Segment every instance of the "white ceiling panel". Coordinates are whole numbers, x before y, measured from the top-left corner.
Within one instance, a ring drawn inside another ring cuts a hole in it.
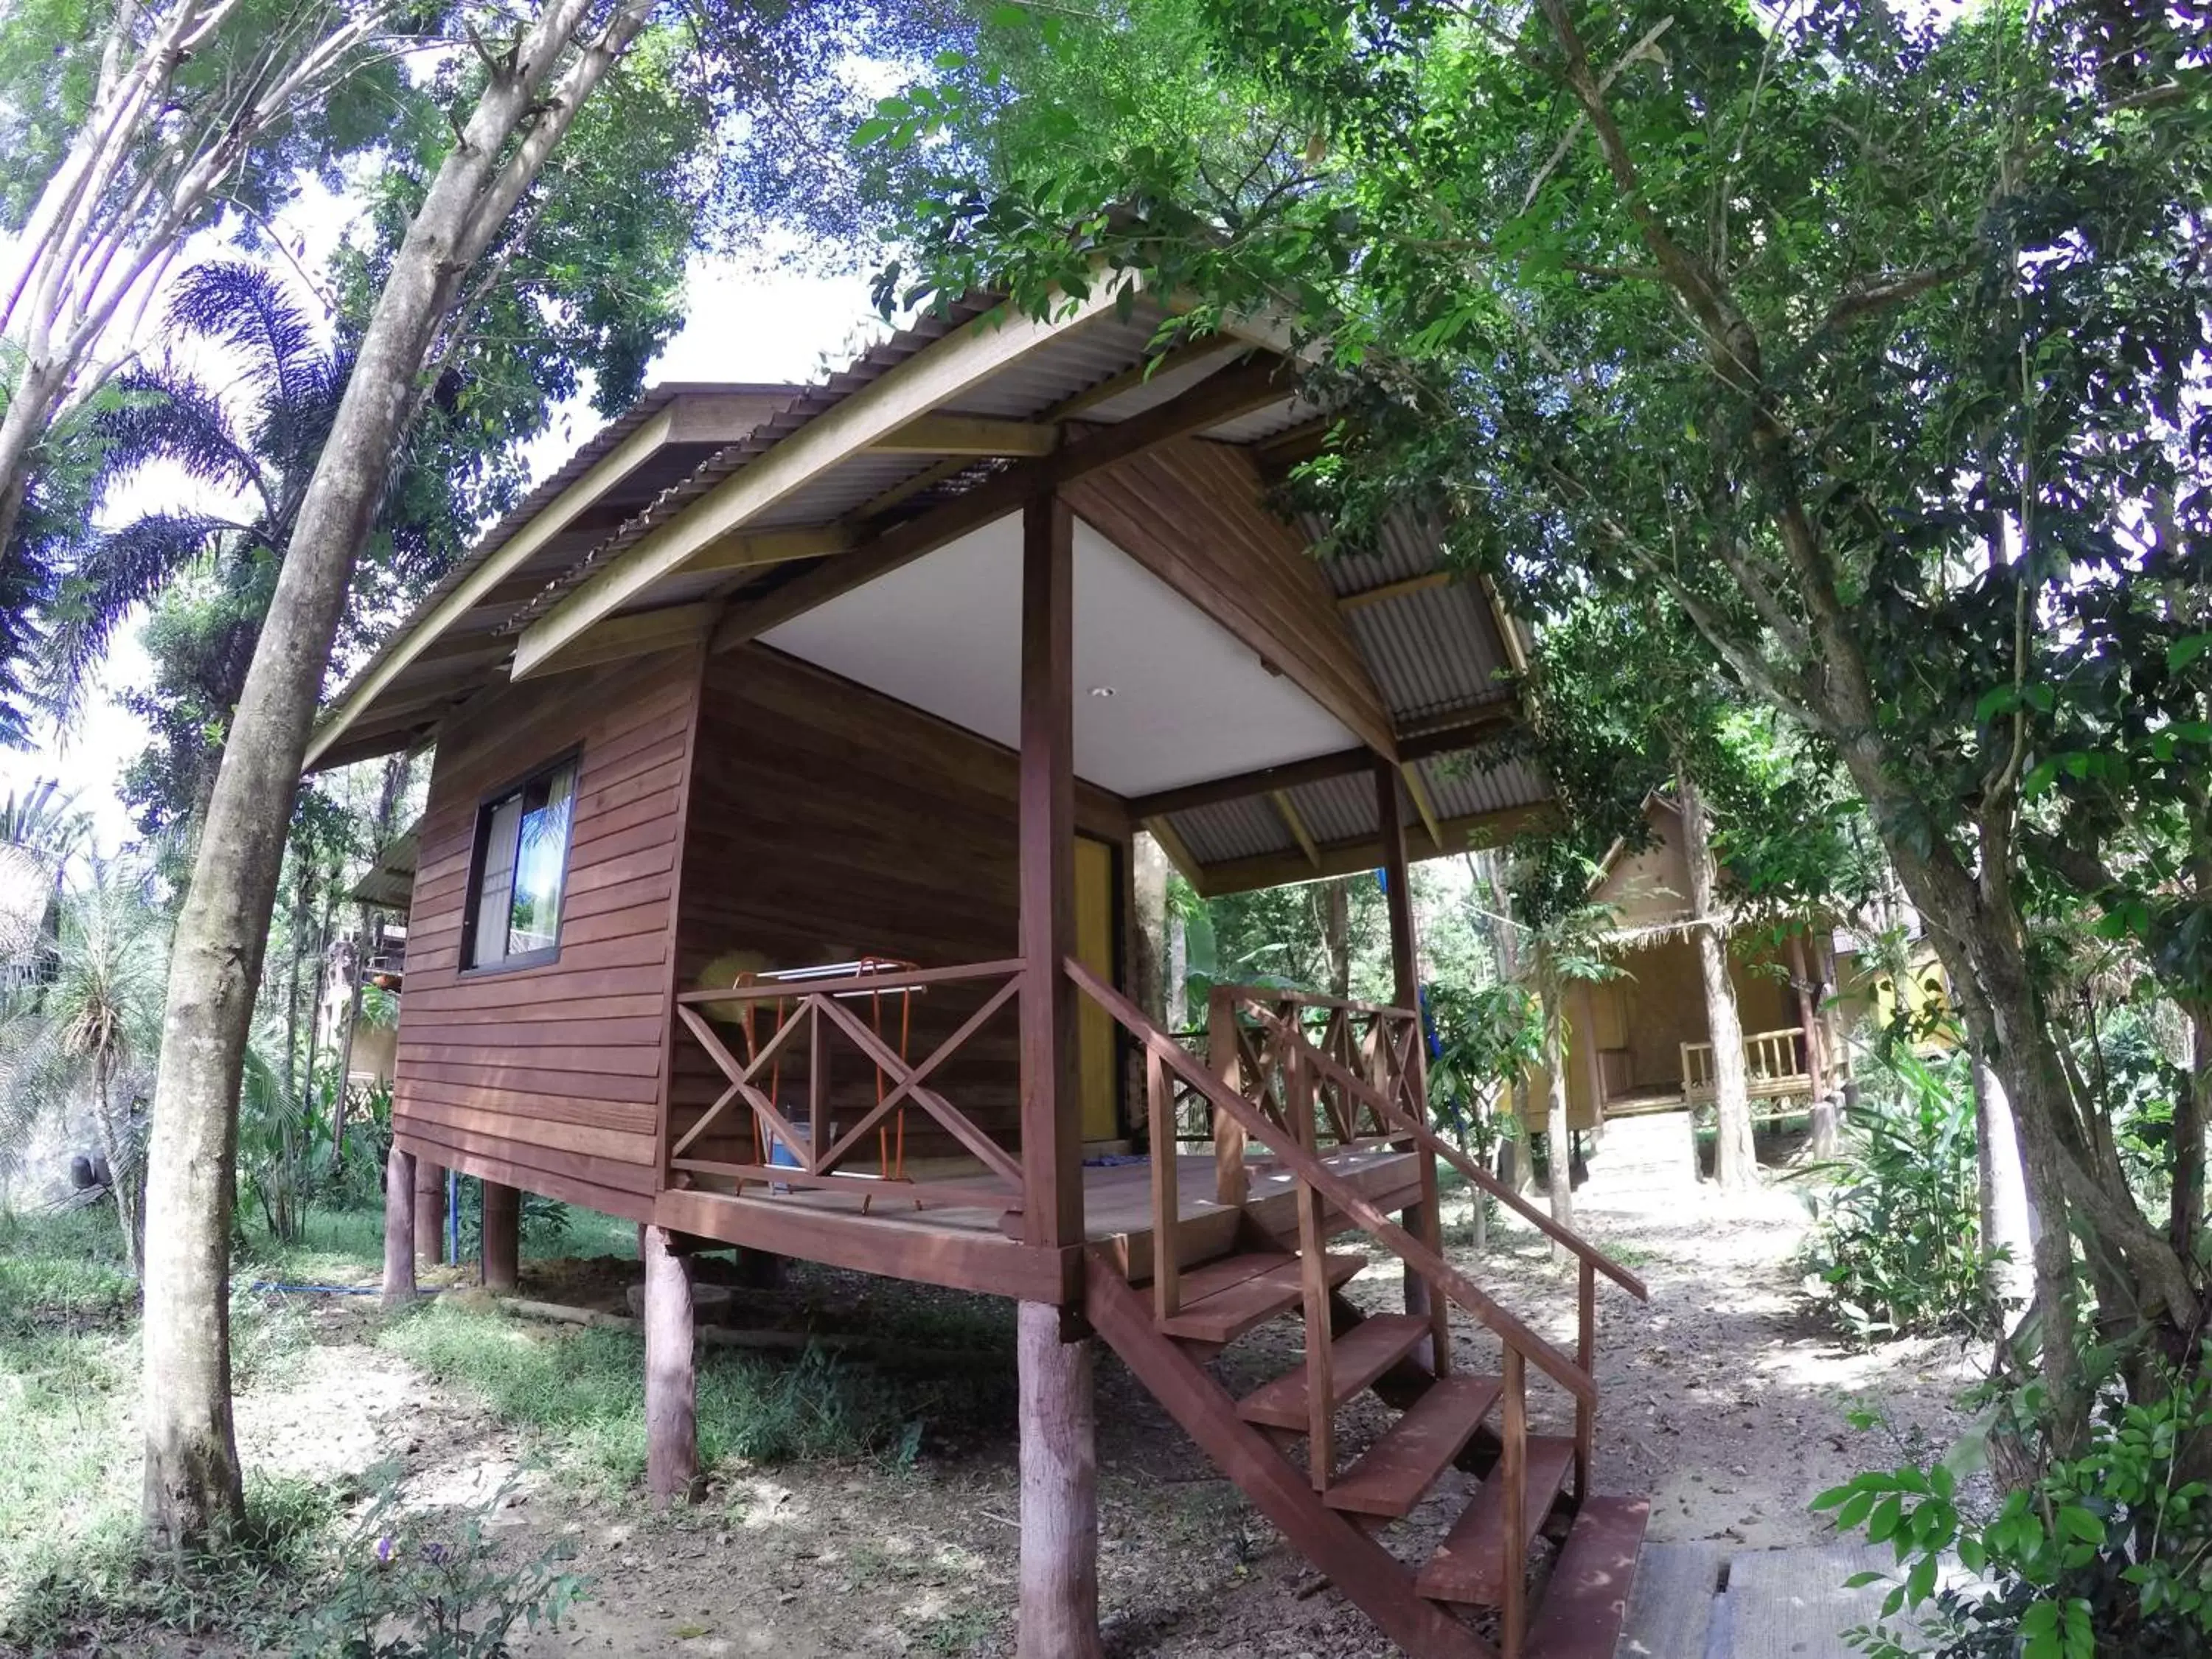
[[[1356,746],[1358,738],[1289,680],[1264,667],[1255,653],[1080,520],[1075,524],[1073,590],[1075,769],[1079,776],[1125,796],[1170,788]],[[1020,520],[1012,515],[767,632],[763,642],[866,685],[1010,747],[1019,742]]]

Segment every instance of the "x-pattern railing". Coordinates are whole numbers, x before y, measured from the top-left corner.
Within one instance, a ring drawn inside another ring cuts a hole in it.
[[[752,983],[684,993],[677,999],[677,1018],[720,1070],[726,1084],[719,1098],[670,1146],[669,1167],[682,1176],[710,1175],[768,1188],[852,1192],[868,1200],[895,1192],[901,1200],[931,1207],[1019,1206],[1023,1191],[1022,1164],[932,1085],[948,1062],[1017,1000],[1023,963],[1012,960],[938,969],[892,968],[832,978]],[[951,1181],[910,1182],[879,1152],[875,1174],[848,1168],[872,1133],[878,1136],[909,1106],[919,1108],[1004,1185]],[[961,983],[990,988],[979,1006],[922,1059],[912,1061],[855,1011],[857,1003]],[[856,1049],[874,1071],[877,1097],[849,1127],[836,1127],[832,1079],[838,1049]],[[737,1014],[772,1008],[775,1028],[740,1059],[706,1014],[718,1006]],[[767,1140],[789,1158],[715,1159],[694,1153],[715,1131],[730,1132],[748,1113],[753,1121],[755,1148]],[[781,1071],[803,1051],[804,1128],[793,1101],[781,1097]]]
[[[1420,1117],[1422,1082],[1419,1020],[1410,1010],[1270,987],[1218,986],[1209,996],[1208,1069],[1288,1133],[1297,1126],[1290,1105],[1296,1068],[1288,1064],[1293,1043],[1331,1060],[1331,1068],[1305,1079],[1304,1103],[1319,1113],[1315,1128],[1338,1147],[1368,1146],[1399,1137],[1375,1101]],[[1216,1111],[1217,1199],[1224,1203],[1241,1203],[1248,1192],[1243,1129]],[[1354,1078],[1364,1086],[1358,1091],[1346,1085]]]

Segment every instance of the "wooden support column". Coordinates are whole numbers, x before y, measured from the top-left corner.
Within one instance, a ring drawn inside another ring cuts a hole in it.
[[[519,1273],[519,1242],[521,1194],[517,1188],[485,1180],[480,1182],[480,1251],[481,1284],[488,1290],[513,1290],[517,1286]]]
[[[416,1156],[394,1146],[388,1152],[386,1170],[386,1205],[382,1304],[387,1310],[411,1301],[417,1296],[415,1255],[415,1206]]]
[[[1063,1342],[1060,1311],[1049,1304],[1024,1302],[1018,1308],[1020,1508],[1020,1554],[1017,1659],[1103,1659],[1097,1620],[1097,1468],[1092,1341]]]
[[[644,1267],[643,1327],[646,1375],[645,1408],[647,1437],[647,1480],[650,1499],[656,1509],[696,1500],[700,1481],[696,1440],[694,1309],[690,1262],[668,1230],[649,1224],[640,1231]]]
[[[445,1261],[446,1171],[443,1167],[420,1158],[414,1160],[414,1240],[417,1261],[423,1266],[438,1266]]]
[[[1420,1021],[1418,941],[1412,907],[1399,770],[1390,760],[1377,754],[1372,765],[1390,935],[1395,1005],[1415,1011],[1417,1030],[1413,1049],[1415,1108],[1426,1118],[1425,1029]],[[1432,1155],[1423,1153],[1419,1159],[1422,1194],[1419,1207],[1403,1212],[1399,1220],[1407,1231],[1434,1249],[1441,1249],[1442,1233],[1436,1164]],[[1407,1313],[1427,1316],[1433,1312],[1428,1283],[1408,1271],[1404,1280],[1404,1304]],[[1448,1340],[1440,1328],[1434,1346],[1434,1370],[1442,1376],[1449,1363]]]
[[[1074,947],[1072,624],[1073,516],[1066,503],[1047,493],[1024,504],[1019,785],[1019,938],[1024,968],[1020,993],[1022,1136],[1024,1196],[1024,1238],[1029,1245],[1054,1248],[1079,1244],[1084,1237],[1079,1085],[1076,1071],[1076,993],[1062,966]]]

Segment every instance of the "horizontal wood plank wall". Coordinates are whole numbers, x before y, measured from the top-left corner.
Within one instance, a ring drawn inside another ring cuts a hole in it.
[[[1395,753],[1388,710],[1340,616],[1326,579],[1292,528],[1266,509],[1261,483],[1249,458],[1230,447],[1193,438],[1166,444],[1073,482],[1064,491],[1076,514],[1283,672],[1372,747]]]
[[[421,836],[399,1024],[393,1109],[397,1131],[422,1155],[500,1182],[640,1220],[649,1218],[659,1174],[656,1140],[671,994],[671,945],[688,735],[699,691],[696,653],[678,652],[504,688],[452,718],[441,732]],[[580,750],[580,776],[556,960],[528,969],[479,974],[460,970],[460,943],[477,807],[486,795],[569,750]]]
[[[735,972],[802,967],[878,954],[937,967],[1004,959],[1017,953],[1015,757],[1010,751],[854,684],[756,645],[710,659],[702,697],[685,848],[676,972],[683,989],[730,983]],[[1004,1146],[1018,1145],[1017,1015],[1011,1003],[933,1079],[950,1100]],[[908,1054],[918,1062],[997,987],[937,986],[914,1000]],[[722,1079],[698,1043],[679,1034],[672,1066],[672,1138],[681,1135],[721,1090]],[[832,1097],[840,1127],[852,1123],[876,1098],[875,1068],[840,1034],[835,1041]],[[907,1113],[908,1163],[966,1157],[918,1108]],[[1115,797],[1085,790],[1077,817],[1087,832],[1126,844],[1127,819]],[[714,1158],[750,1158],[750,1119],[735,1108],[724,1120],[733,1132],[696,1143],[694,1152]],[[807,1058],[804,1042],[793,1043],[775,1079],[789,1114],[803,1121]],[[846,1167],[872,1173],[878,1152],[872,1139]],[[897,1048],[896,1000],[883,1011],[886,1042]],[[727,1023],[719,1029],[734,1053],[744,1054],[741,1033]],[[848,1005],[872,1020],[867,1002]]]

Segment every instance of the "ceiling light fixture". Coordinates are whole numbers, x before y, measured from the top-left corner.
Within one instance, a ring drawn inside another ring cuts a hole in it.
[[[1110,685],[1097,685],[1090,689],[1089,695],[1095,698],[1110,698],[1116,695],[1115,688]]]

